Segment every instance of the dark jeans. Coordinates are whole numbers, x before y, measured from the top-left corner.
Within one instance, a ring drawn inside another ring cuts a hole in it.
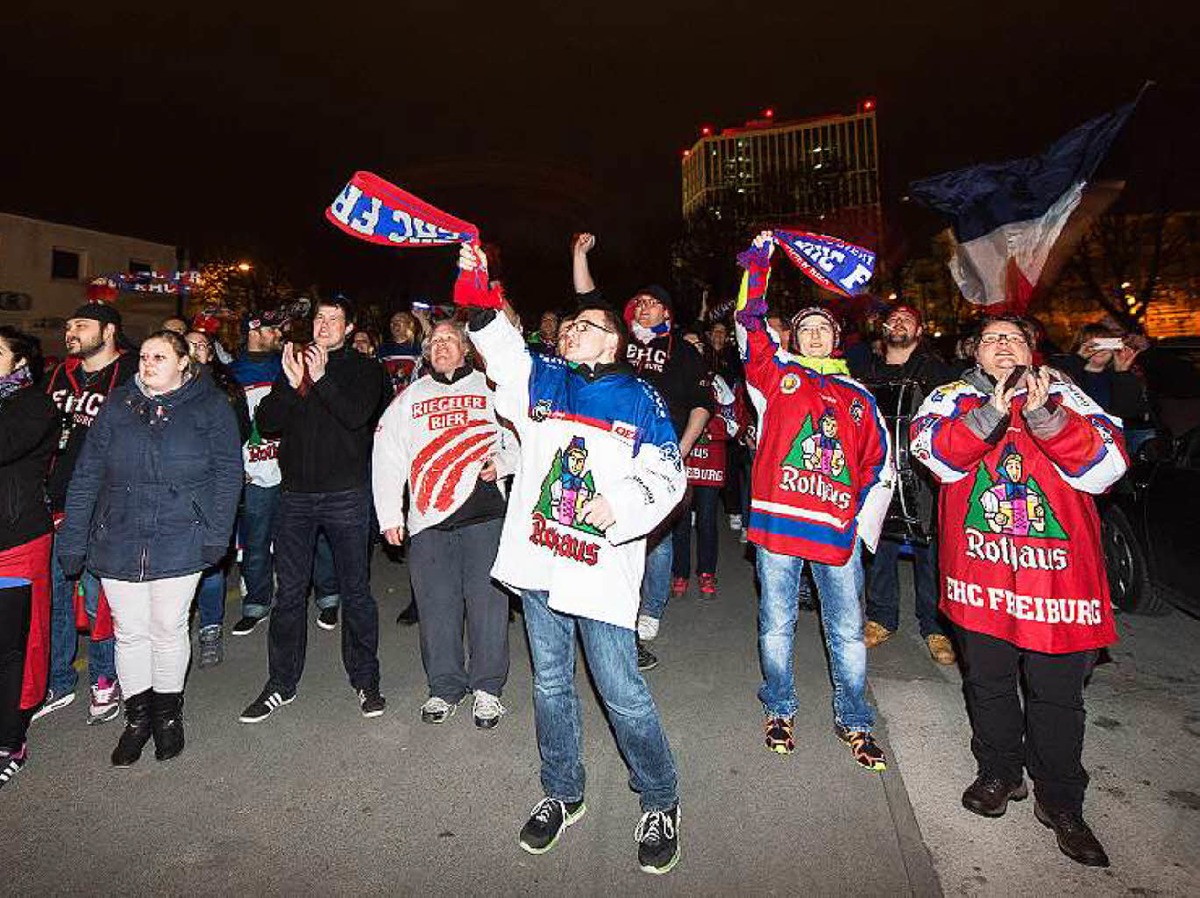
[[[243,493],[241,532],[243,547],[241,574],[247,590],[242,604],[242,616],[257,618],[266,617],[274,603],[275,583],[275,566],[272,550],[272,544],[280,500],[281,486],[264,487],[247,484]]]
[[[409,560],[414,596],[418,606],[422,661],[426,672],[430,696],[437,696],[455,705],[468,691],[481,690],[500,697],[509,672],[508,597],[491,581],[490,570],[496,557],[503,521],[498,519],[446,530],[426,529],[412,537]],[[470,652],[470,669],[468,674],[464,657],[463,629],[464,613]]]
[[[269,686],[289,695],[294,691],[302,673],[305,659],[308,623],[306,605],[318,528],[323,528],[332,548],[342,600],[342,651],[344,666],[355,689],[376,689],[379,683],[378,644],[378,608],[369,590],[370,491],[365,487],[329,493],[282,492],[275,536],[275,564],[278,578],[275,608],[270,617],[269,642]]]
[[[867,572],[866,607],[866,619],[879,623],[890,631],[897,631],[900,622],[898,566],[902,543],[884,538],[879,543]],[[933,541],[927,546],[913,545],[915,592],[915,613],[922,638],[944,632],[938,617],[937,545]]]
[[[332,549],[327,535],[322,529],[317,536],[312,582],[316,604],[319,609],[338,608],[340,601],[340,591]]]
[[[697,535],[697,553],[696,568],[698,574],[715,574],[717,568],[718,546],[718,504],[722,489],[715,487],[698,486],[693,489],[690,511],[696,514],[695,528]],[[673,577],[687,579],[691,572],[691,536],[692,528],[691,513],[685,509],[676,523],[673,535],[672,549],[673,553],[672,570]]]
[[[21,703],[27,643],[32,615],[32,589],[28,581],[21,583],[9,577],[7,586],[0,586],[0,750],[18,752],[24,743],[30,715],[21,710]]]
[[[955,627],[964,667],[964,689],[973,732],[971,746],[980,773],[1014,783],[1020,780],[1026,767],[1034,783],[1038,801],[1048,809],[1081,812],[1089,777],[1081,762],[1085,719],[1083,684],[1093,665],[1096,651],[1051,655],[1021,649],[1001,639]],[[1024,708],[1020,699],[1023,686]]]
[[[52,598],[51,623],[51,655],[49,675],[49,688],[56,697],[75,690],[78,677],[74,667],[79,638],[76,623],[74,590],[82,583],[84,591],[84,605],[91,627],[95,627],[100,591],[100,581],[89,571],[85,569],[78,580],[70,580],[63,574],[56,552],[51,556]],[[91,686],[103,676],[114,682],[117,678],[115,663],[115,640],[111,638],[95,640],[88,633],[88,673]]]

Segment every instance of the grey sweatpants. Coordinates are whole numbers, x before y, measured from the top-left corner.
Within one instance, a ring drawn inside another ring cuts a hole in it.
[[[496,556],[503,520],[497,519],[447,530],[426,529],[412,537],[409,560],[413,592],[418,606],[421,652],[430,694],[456,704],[468,691],[481,690],[500,697],[507,678],[509,664],[507,595],[491,580],[490,571]],[[469,672],[465,660],[463,634],[464,613],[470,655]]]

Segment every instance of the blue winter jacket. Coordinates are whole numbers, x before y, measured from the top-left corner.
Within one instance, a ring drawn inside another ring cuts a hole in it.
[[[129,581],[155,580],[195,573],[218,562],[227,551],[243,481],[243,470],[237,419],[226,398],[207,375],[199,374],[171,393],[148,398],[133,379],[113,392],[97,417],[75,467],[67,495],[65,519],[56,540],[56,551],[65,574],[73,576],[86,564],[97,576]]]

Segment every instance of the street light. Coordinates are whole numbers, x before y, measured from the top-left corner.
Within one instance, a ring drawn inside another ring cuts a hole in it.
[[[247,273],[252,270],[252,265],[248,262],[243,261],[237,264],[237,270],[243,273]]]

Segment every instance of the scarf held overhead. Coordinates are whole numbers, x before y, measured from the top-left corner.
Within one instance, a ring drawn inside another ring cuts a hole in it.
[[[442,246],[465,243],[477,246],[480,240],[478,227],[440,210],[370,172],[358,171],[325,211],[326,219],[350,236],[380,245],[399,247],[419,247]],[[503,301],[499,288],[488,287],[486,271],[481,269],[474,272],[460,271],[454,287],[454,299],[457,304],[499,308]]]
[[[873,274],[875,265],[875,253],[837,238],[808,232],[776,229],[773,233],[774,241],[800,270],[821,287],[843,296],[851,296],[863,291]]]

